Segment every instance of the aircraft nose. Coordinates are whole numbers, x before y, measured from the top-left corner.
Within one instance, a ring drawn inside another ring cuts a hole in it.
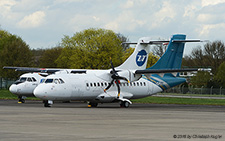
[[[44,99],[46,97],[45,94],[45,93],[41,87],[37,86],[34,90],[33,93],[35,96],[36,97],[42,99]]]
[[[9,91],[14,94],[18,93],[17,92],[17,85],[13,84],[9,87]]]

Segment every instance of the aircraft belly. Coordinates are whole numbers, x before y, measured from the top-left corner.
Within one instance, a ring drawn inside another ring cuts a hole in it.
[[[141,87],[131,86],[128,88],[121,89],[125,92],[130,93],[133,95],[133,96],[127,99],[134,99],[148,96],[148,92],[147,94],[148,90],[147,92],[147,87]]]

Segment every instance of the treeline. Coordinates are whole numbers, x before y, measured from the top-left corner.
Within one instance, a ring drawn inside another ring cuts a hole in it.
[[[111,56],[114,65],[117,66],[124,62],[130,55],[134,49],[126,45],[122,44],[122,42],[126,42],[129,40],[121,34],[117,34],[110,30],[100,29],[95,29],[91,28],[80,32],[75,33],[72,37],[66,36],[63,37],[60,44],[56,46],[49,49],[30,49],[28,45],[17,35],[13,35],[6,31],[0,29],[0,73],[1,77],[10,78],[18,78],[21,74],[20,72],[16,72],[12,70],[3,70],[2,67],[5,66],[30,67],[49,68],[62,68],[85,69],[108,69],[111,67],[110,62],[110,58]],[[149,54],[148,68],[158,60],[158,57],[153,55],[154,54]]]
[[[192,77],[191,79],[191,83],[193,86],[200,87],[206,87],[210,88],[212,87],[216,88],[225,87],[225,47],[224,42],[216,40],[218,41],[209,42],[204,45],[203,49],[199,46],[193,49],[191,54],[183,58],[182,66],[184,67],[201,68],[210,68],[212,69],[211,73],[206,71],[199,71],[196,76]]]
[[[8,32],[4,30],[0,30],[0,76],[7,78],[18,78],[21,74],[20,72],[16,72],[12,70],[3,70],[2,67],[5,66],[31,67],[48,68],[62,68],[85,69],[110,69],[110,56],[115,66],[117,66],[124,62],[130,55],[134,49],[129,47],[128,45],[122,44],[122,42],[127,42],[129,38],[127,38],[121,34],[117,34],[110,30],[100,29],[96,29],[92,28],[80,32],[76,32],[72,37],[64,36],[61,41],[58,45],[49,49],[30,49],[29,45],[24,42],[20,36],[13,35]],[[200,47],[195,48],[189,56],[184,56],[182,66],[184,67],[201,68],[199,67],[208,68],[208,67],[212,68],[212,75],[207,72],[198,72],[197,76],[192,78],[191,84],[199,87],[203,86],[208,87],[214,86],[215,87],[225,87],[225,49],[223,41],[216,41],[205,44],[204,49]],[[158,46],[149,56],[147,68],[148,67],[152,66],[159,58],[165,50],[165,46],[163,46],[161,50]]]

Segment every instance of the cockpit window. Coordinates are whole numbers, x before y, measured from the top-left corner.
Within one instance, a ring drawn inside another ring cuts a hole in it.
[[[52,83],[53,81],[53,79],[46,79],[45,83]]]
[[[26,77],[22,77],[18,80],[21,82],[25,82],[27,78]]]
[[[27,79],[28,82],[32,82],[32,79],[30,78]]]
[[[60,83],[58,79],[55,79],[54,82],[55,84],[59,84]]]
[[[45,79],[42,79],[41,78],[40,83],[44,83]]]
[[[33,76],[32,78],[33,82],[36,82],[37,81]]]
[[[65,83],[60,77],[59,80],[61,84],[64,83]]]

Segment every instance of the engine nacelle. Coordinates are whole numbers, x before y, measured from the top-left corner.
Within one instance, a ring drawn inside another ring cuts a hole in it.
[[[141,78],[141,74],[136,74],[129,70],[122,70],[117,72],[119,76],[127,78],[128,80],[132,82],[132,81],[136,81],[140,79]],[[127,81],[124,80],[120,80],[122,83]]]

